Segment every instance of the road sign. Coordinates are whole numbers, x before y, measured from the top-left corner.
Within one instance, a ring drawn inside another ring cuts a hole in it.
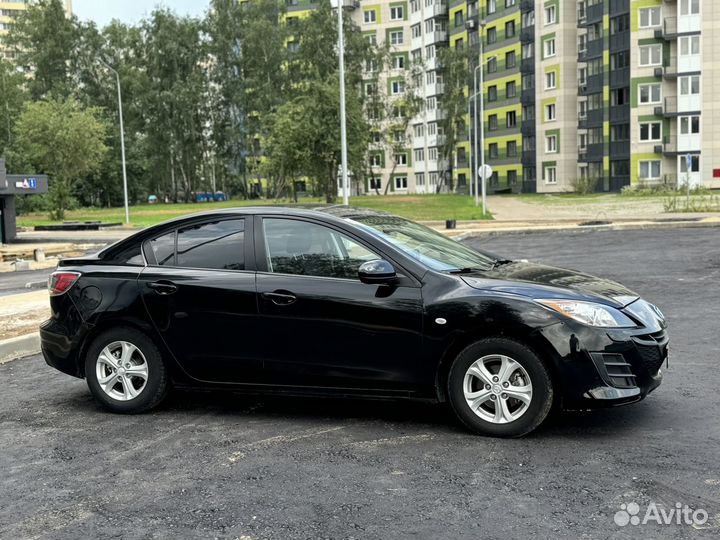
[[[487,180],[492,176],[493,172],[493,170],[491,166],[487,164],[485,164],[478,168],[478,177],[484,180]]]

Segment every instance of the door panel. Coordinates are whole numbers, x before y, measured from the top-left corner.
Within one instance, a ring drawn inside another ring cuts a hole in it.
[[[357,268],[363,261],[382,258],[362,242],[336,229],[308,220],[267,217],[258,225],[263,232],[257,245],[259,270],[256,281],[263,336],[267,336],[265,363],[269,381],[275,384],[353,388],[407,390],[417,385],[422,367],[422,300],[420,286],[403,274],[396,285],[366,285],[357,280]]]
[[[145,243],[144,252],[151,265],[144,269],[138,280],[141,295],[150,318],[170,350],[187,373],[192,377],[203,381],[256,383],[261,379],[263,363],[262,358],[262,343],[258,330],[258,314],[255,279],[254,250],[252,238],[252,221],[248,220],[248,229],[243,218],[199,222],[168,231]]]

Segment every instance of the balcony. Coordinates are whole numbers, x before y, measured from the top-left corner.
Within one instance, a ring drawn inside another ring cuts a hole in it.
[[[664,20],[661,28],[655,30],[655,39],[663,39],[667,41],[674,40],[678,38],[678,32],[677,17],[666,17]]]
[[[604,119],[604,108],[600,108],[595,110],[591,110],[587,112],[587,128],[594,127],[601,127],[603,123]]]
[[[588,144],[587,149],[587,162],[593,162],[602,161],[604,156],[604,143],[597,143],[595,144]]]
[[[586,58],[590,59],[600,57],[603,55],[604,47],[604,40],[601,38],[590,41],[587,42],[587,47]]]
[[[531,43],[535,41],[535,25],[529,26],[522,29],[520,33],[520,39],[521,43]]]
[[[423,45],[423,43],[422,36],[416,36],[418,37],[413,36],[411,39],[411,48],[412,50],[421,49]]]
[[[531,166],[535,166],[536,162],[536,150],[522,150],[521,162],[524,167]]]
[[[620,105],[610,106],[609,111],[609,118],[610,122],[615,122],[620,123],[629,122],[630,118],[630,107],[629,103],[624,105]]]
[[[624,141],[614,141],[610,142],[610,153],[611,159],[624,158],[630,158],[630,143],[629,139]]]
[[[520,70],[523,73],[529,73],[534,72],[535,68],[535,59],[534,57],[524,58],[521,59]]]
[[[443,2],[438,3],[436,2],[432,7],[426,10],[426,19],[429,16],[434,17],[438,17],[447,15],[447,10],[448,8],[447,3]]]
[[[610,35],[609,42],[609,48],[611,52],[617,52],[615,51],[625,50],[630,48],[630,31],[624,31],[614,34]]]
[[[535,119],[529,119],[521,121],[521,134],[526,137],[534,135],[536,131]]]
[[[439,95],[444,93],[444,83],[437,83],[427,84],[425,88],[425,95],[426,97]]]
[[[621,68],[619,69],[615,69],[610,71],[609,78],[611,88],[612,87],[629,86],[630,78],[630,68]]]
[[[588,25],[602,22],[604,13],[605,2],[600,2],[594,5],[586,7],[585,25]]]
[[[656,116],[673,117],[678,116],[678,104],[676,96],[672,96],[664,98],[663,104],[654,108],[654,113]]]
[[[529,12],[534,10],[534,6],[535,4],[534,0],[522,0],[520,4],[520,8],[521,12]]]
[[[436,30],[426,34],[426,40],[428,44],[435,43],[443,43],[448,41],[448,34],[446,30]]]
[[[523,105],[527,105],[534,104],[535,102],[535,96],[534,89],[527,89],[529,90],[524,90],[522,91],[520,100]]]

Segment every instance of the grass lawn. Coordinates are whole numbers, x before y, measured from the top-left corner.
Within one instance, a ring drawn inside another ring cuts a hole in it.
[[[637,195],[630,193],[623,194],[615,193],[595,193],[583,195],[572,193],[560,193],[556,194],[523,194],[514,196],[519,200],[526,203],[546,205],[576,205],[618,203],[641,200],[654,201],[663,201],[667,196],[663,194],[651,195],[645,194],[641,195]]]
[[[471,197],[455,195],[399,195],[397,196],[376,196],[354,197],[349,201],[352,206],[365,207],[390,212],[413,220],[430,221],[451,219],[464,220],[473,220],[482,219],[482,211],[476,207]],[[233,200],[219,203],[198,203],[139,205],[130,208],[131,225],[138,227],[144,227],[177,217],[206,210],[247,206],[296,206],[288,200]],[[66,212],[65,221],[101,221],[107,223],[124,222],[124,208],[83,208]],[[30,227],[58,223],[49,219],[46,213],[35,213],[18,216],[17,225],[21,227]],[[325,204],[319,199],[305,198],[300,200],[300,206],[317,206]],[[493,219],[488,213],[485,219]]]

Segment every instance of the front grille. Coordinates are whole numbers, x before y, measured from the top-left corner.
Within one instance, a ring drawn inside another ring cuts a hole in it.
[[[617,388],[632,388],[637,386],[635,376],[632,371],[631,365],[626,362],[622,354],[596,353],[591,353],[594,361],[606,382]]]
[[[655,375],[659,370],[667,357],[668,345],[668,337],[666,331],[662,330],[661,331],[641,336],[637,336],[633,338],[641,360],[644,366],[651,375]]]

